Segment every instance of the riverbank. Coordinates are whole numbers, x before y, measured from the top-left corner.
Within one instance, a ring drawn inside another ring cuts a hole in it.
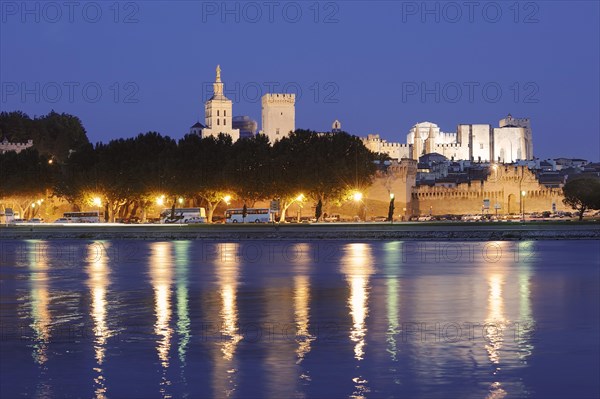
[[[68,224],[60,225],[46,224],[12,225],[0,227],[0,239],[6,240],[29,239],[133,239],[166,240],[229,239],[233,240],[248,239],[281,240],[292,239],[359,239],[366,240],[389,239],[418,240],[543,240],[566,239],[600,239],[600,222],[570,222],[512,223],[399,223],[395,224],[379,223],[354,223],[285,224],[193,225],[132,225],[110,224]]]

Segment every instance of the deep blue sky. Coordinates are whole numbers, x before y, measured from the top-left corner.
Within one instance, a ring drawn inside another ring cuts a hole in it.
[[[405,142],[406,133],[415,122],[434,121],[445,131],[454,131],[459,123],[491,123],[494,127],[505,114],[532,119],[535,155],[542,158],[564,156],[600,160],[600,27],[600,9],[597,1],[520,2],[516,9],[513,2],[479,2],[471,14],[464,2],[427,2],[432,14],[423,13],[423,2],[275,2],[272,17],[266,3],[226,2],[233,13],[221,15],[225,2],[164,2],[160,1],[112,2],[81,2],[71,8],[62,2],[28,2],[1,1],[0,6],[0,75],[1,89],[0,106],[3,111],[22,110],[31,116],[44,114],[52,109],[80,116],[92,141],[105,141],[152,130],[180,139],[199,118],[203,122],[203,102],[207,94],[206,85],[213,81],[215,66],[220,63],[227,93],[234,102],[234,115],[249,115],[260,122],[260,96],[272,81],[279,92],[286,83],[292,92],[298,86],[302,92],[296,107],[296,127],[327,131],[336,117],[353,134],[379,133],[387,140]],[[433,91],[421,99],[422,88]],[[94,103],[97,87],[103,91]]]

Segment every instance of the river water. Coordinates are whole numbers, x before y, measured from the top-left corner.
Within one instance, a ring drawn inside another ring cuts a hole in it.
[[[481,242],[323,241],[294,242],[224,241],[30,241],[0,242],[0,397],[102,397],[154,398],[164,397],[371,398],[503,398],[598,397],[600,366],[600,241]]]

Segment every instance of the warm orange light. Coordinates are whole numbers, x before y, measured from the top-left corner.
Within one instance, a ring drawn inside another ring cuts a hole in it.
[[[363,197],[363,194],[360,192],[355,192],[353,195],[353,200],[357,202],[361,201]]]

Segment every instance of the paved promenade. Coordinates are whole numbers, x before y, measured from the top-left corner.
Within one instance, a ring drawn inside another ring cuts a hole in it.
[[[4,226],[0,226],[0,239],[146,239],[153,240],[176,239],[266,239],[272,240],[289,239],[355,239],[464,240],[509,240],[532,239],[536,240],[561,239],[600,239],[600,222],[582,222],[502,223],[439,223],[333,223],[303,224],[272,224],[156,225],[86,224],[25,224]]]

